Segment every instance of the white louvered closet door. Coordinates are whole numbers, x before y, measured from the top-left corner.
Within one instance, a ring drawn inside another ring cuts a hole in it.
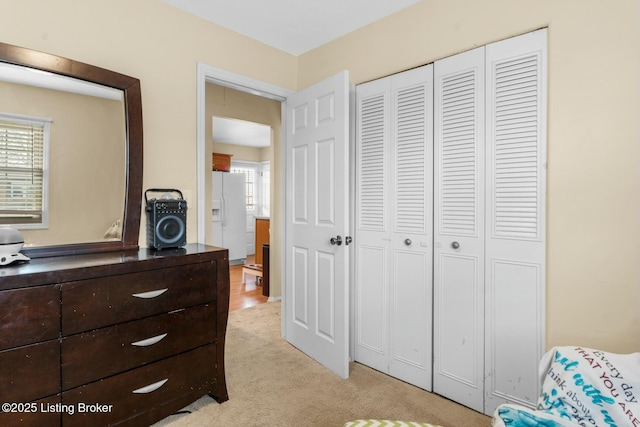
[[[434,198],[435,202],[434,219],[434,391],[478,411],[483,412],[484,374],[484,239],[484,48],[480,48],[438,61],[434,64],[434,114],[435,118],[434,147]]]
[[[358,86],[356,91],[357,109],[357,171],[356,290],[355,360],[422,388],[431,390],[432,378],[432,214],[432,121],[433,85],[432,66],[430,65]]]
[[[389,175],[391,162],[389,158],[390,146],[390,82],[385,78],[356,86],[356,191],[357,195],[356,210],[356,227],[354,236],[355,250],[355,303],[354,360],[388,374],[388,340],[389,309],[388,300],[389,286],[390,232]]]
[[[544,332],[545,292],[546,106],[546,29],[530,33],[486,46],[486,92],[487,139],[486,202],[487,207],[485,276],[486,314],[486,378],[485,411],[490,414],[501,403],[510,402],[535,407],[539,393],[537,370],[539,361],[545,350]]]
[[[545,223],[546,95],[546,30],[542,30],[496,43],[435,62],[434,70],[435,97],[434,150],[434,202],[434,392],[490,415],[499,404],[510,402],[534,407],[538,394],[537,365],[544,351]]]

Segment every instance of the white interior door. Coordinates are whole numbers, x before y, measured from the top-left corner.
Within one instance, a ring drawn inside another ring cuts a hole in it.
[[[434,391],[442,395],[478,411],[483,412],[484,374],[484,78],[484,47],[437,61],[434,67],[435,102],[434,143],[434,331]]]
[[[349,375],[348,334],[349,320],[348,301],[349,250],[347,246],[349,233],[349,91],[348,72],[344,71],[330,78],[291,96],[286,100],[285,177],[286,184],[285,243],[285,337],[292,344],[343,378]]]

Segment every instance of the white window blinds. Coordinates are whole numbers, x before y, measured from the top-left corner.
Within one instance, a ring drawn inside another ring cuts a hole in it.
[[[255,184],[256,166],[238,165],[234,163],[231,168],[230,173],[241,173],[245,175],[246,191],[246,207],[247,211],[252,212],[255,208]]]
[[[49,122],[45,120],[27,120],[10,116],[0,116],[0,224],[20,225],[35,224],[42,224],[45,216],[44,196],[45,174],[45,145],[49,129]]]

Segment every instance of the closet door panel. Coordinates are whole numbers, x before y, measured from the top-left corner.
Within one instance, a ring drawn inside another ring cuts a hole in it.
[[[391,244],[393,255],[392,266],[390,324],[390,375],[428,390],[432,387],[432,222],[433,102],[433,66],[429,65],[391,76],[392,95],[391,116],[391,155],[393,175],[390,204],[393,208]]]
[[[431,283],[431,265],[430,254],[418,251],[400,249],[395,251],[393,260],[394,276],[391,282],[391,296],[393,303],[391,310],[392,320],[390,334],[390,347],[391,355],[389,374],[395,377],[430,391],[431,383],[432,360],[431,355],[432,342],[431,333],[431,309],[425,310],[426,304],[431,302],[431,287],[426,285]]]
[[[484,331],[484,100],[484,48],[479,48],[435,62],[434,70],[434,288],[434,391],[478,411],[483,411]]]
[[[388,368],[388,290],[388,249],[378,244],[358,244],[356,251],[356,266],[358,273],[356,277],[356,296],[355,345],[355,360],[380,371],[387,372]]]
[[[516,403],[532,407],[537,403],[538,392],[537,387],[538,382],[537,369],[541,357],[538,339],[540,331],[538,324],[540,320],[539,294],[539,285],[543,269],[541,264],[503,260],[492,257],[488,267],[492,281],[488,286],[487,307],[491,307],[487,321],[488,328],[487,333],[487,361],[486,372],[492,375],[487,381],[486,413],[493,412],[498,405],[505,402]]]
[[[438,374],[446,377],[452,381],[459,382],[471,388],[476,392],[481,392],[483,387],[481,376],[476,358],[478,354],[482,354],[483,341],[467,331],[470,325],[477,321],[478,313],[478,290],[482,288],[478,281],[478,269],[484,260],[473,256],[463,256],[455,254],[441,254],[438,262],[440,266],[438,281],[447,284],[439,293],[437,312],[440,324],[446,326],[446,330],[440,329],[436,335],[438,354]],[[457,310],[449,310],[453,306],[457,306]]]
[[[383,79],[359,85],[356,92],[357,121],[356,126],[356,218],[355,245],[356,267],[355,282],[355,332],[354,359],[382,372],[388,373],[389,341],[389,299],[390,259],[389,252],[391,207],[386,202],[389,195],[389,130],[390,82]]]
[[[487,122],[487,205],[490,215],[487,223],[486,264],[486,330],[487,388],[486,411],[492,412],[497,405],[508,401],[534,407],[538,393],[537,365],[545,350],[544,339],[545,234],[546,140],[546,29],[528,34],[488,45],[486,51],[487,98],[486,102]]]

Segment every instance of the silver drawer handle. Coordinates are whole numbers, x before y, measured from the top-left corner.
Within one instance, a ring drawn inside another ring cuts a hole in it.
[[[167,332],[163,334],[159,335],[142,340],[130,343],[132,344],[130,345],[141,347],[145,347],[153,345],[157,343],[163,339],[167,336]]]
[[[164,385],[168,380],[168,378],[163,380],[162,380],[144,387],[140,388],[136,390],[132,391],[132,393],[139,394],[145,394],[150,393],[158,389]]]
[[[134,297],[145,299],[149,299],[154,298],[161,295],[166,292],[169,289],[167,288],[159,290],[145,292],[141,293],[132,294],[133,298]]]

